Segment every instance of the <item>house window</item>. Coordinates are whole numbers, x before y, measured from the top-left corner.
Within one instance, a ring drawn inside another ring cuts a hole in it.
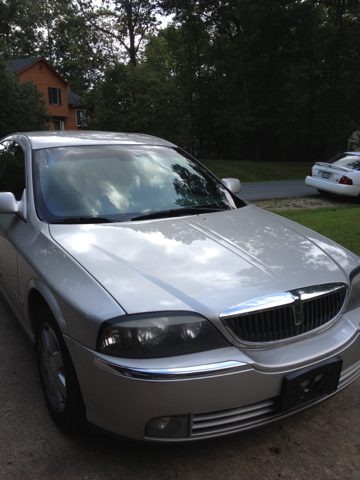
[[[59,88],[54,88],[50,87],[48,88],[49,92],[49,101],[50,105],[61,105],[61,93]]]
[[[64,121],[60,120],[54,120],[54,124],[56,132],[57,131],[64,131]]]
[[[79,127],[86,127],[86,110],[81,110],[77,109],[76,112],[76,125]]]

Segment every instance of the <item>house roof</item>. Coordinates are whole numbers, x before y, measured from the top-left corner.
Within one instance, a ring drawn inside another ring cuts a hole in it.
[[[31,57],[27,58],[14,59],[9,61],[8,60],[9,70],[14,73],[17,74],[21,72],[38,61],[43,60],[54,72],[57,75],[68,85],[70,84],[48,63],[44,57]],[[68,90],[68,102],[70,106],[77,101],[82,100],[82,97]]]
[[[82,100],[82,97],[70,91],[68,91],[68,101],[69,105],[71,105],[76,102]]]
[[[43,58],[44,57],[32,57],[28,58],[23,58],[10,60],[8,63],[9,64],[9,68],[12,72],[17,73]]]

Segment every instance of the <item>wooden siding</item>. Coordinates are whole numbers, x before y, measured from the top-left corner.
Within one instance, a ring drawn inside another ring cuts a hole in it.
[[[22,71],[17,74],[20,83],[23,83],[28,80],[31,79],[37,87],[39,91],[43,93],[43,97],[46,103],[47,110],[54,118],[54,120],[60,120],[64,121],[64,126],[65,130],[82,130],[82,128],[76,126],[76,118],[75,109],[69,107],[68,100],[68,83],[55,73],[43,60],[39,60]],[[61,105],[51,105],[49,101],[48,87],[60,89],[61,97]],[[54,123],[52,121],[49,126],[51,131],[55,129]]]
[[[82,128],[81,127],[77,127],[76,122],[76,109],[71,107],[69,109],[69,116],[67,120],[67,127],[69,127],[65,129],[69,130],[82,130]]]

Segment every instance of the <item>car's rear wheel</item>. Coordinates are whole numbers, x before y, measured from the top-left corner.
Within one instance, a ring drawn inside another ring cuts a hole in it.
[[[330,195],[329,192],[326,191],[321,189],[317,189],[318,193],[320,193],[322,195]]]
[[[51,416],[53,420],[59,428],[65,432],[70,433],[82,429],[85,425],[85,410],[79,385],[74,367],[69,353],[59,328],[50,309],[47,305],[43,305],[39,310],[37,317],[36,342],[36,346],[39,374],[46,403]]]

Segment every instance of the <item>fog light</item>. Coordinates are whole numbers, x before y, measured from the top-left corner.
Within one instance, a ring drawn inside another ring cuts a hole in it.
[[[146,436],[155,437],[185,437],[189,436],[189,430],[190,420],[188,414],[183,416],[167,416],[155,418],[149,421],[146,426],[145,431]]]

